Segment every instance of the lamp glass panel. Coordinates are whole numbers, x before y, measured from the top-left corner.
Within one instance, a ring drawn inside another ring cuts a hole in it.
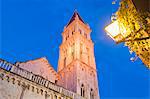
[[[120,31],[118,21],[114,21],[114,22],[107,26],[105,29],[109,36],[110,35],[112,37],[114,37],[120,34]]]

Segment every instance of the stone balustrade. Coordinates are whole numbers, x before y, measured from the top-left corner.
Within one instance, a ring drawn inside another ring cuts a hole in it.
[[[4,60],[0,59],[0,69],[2,69],[6,71],[22,77],[23,78],[24,78],[37,84],[43,86],[48,89],[52,90],[59,93],[72,99],[84,99],[84,98],[77,94],[66,89],[51,82],[39,75],[36,75],[31,72],[28,71],[14,65]]]

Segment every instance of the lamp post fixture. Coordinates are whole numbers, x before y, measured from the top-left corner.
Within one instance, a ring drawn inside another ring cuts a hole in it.
[[[143,4],[147,4],[148,0],[141,1],[131,0],[121,0],[119,9],[118,10],[116,13],[115,18],[112,23],[111,23],[105,27],[105,31],[117,44],[120,43],[124,42],[127,47],[128,45],[128,47],[130,51],[135,53],[137,58],[138,56],[146,66],[150,69],[150,12],[150,8],[146,8],[146,7],[150,7],[150,3],[149,6],[143,6]],[[141,6],[138,5],[141,4]],[[144,2],[146,3],[143,3]],[[141,8],[138,8],[139,7]],[[142,8],[143,7],[145,8]]]
[[[115,21],[105,27],[105,31],[107,34],[108,35],[116,42],[116,44],[123,42],[133,41],[137,41],[150,39],[150,36],[143,37],[139,38],[131,39],[129,34],[128,38],[127,36],[126,38],[125,35],[124,35],[126,31],[124,27],[120,28],[118,21]],[[139,31],[137,31],[137,33],[141,30],[143,30],[141,29],[143,28],[139,29]],[[123,33],[121,31],[122,29]]]
[[[123,28],[120,28],[119,23],[117,20],[113,22],[112,23],[105,27],[105,30],[107,34],[108,35],[117,43],[124,41],[125,39],[124,33],[126,32],[126,30],[123,26]],[[123,32],[121,32],[122,30]]]

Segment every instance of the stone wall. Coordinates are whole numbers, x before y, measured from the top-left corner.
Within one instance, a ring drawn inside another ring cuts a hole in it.
[[[37,75],[43,76],[42,77],[47,79],[52,82],[53,82],[54,84],[57,79],[57,73],[53,68],[45,57],[42,57],[34,60],[31,60],[26,62],[18,63],[17,64],[20,68],[24,68],[23,69],[33,73]]]
[[[17,67],[5,61],[0,59],[0,99],[83,99],[83,98],[75,93],[74,93],[59,86],[43,78],[38,75],[36,75],[32,73],[22,69],[22,68]]]

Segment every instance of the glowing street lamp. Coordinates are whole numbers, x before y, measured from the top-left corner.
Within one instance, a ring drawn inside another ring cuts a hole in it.
[[[135,53],[136,54],[135,58],[132,58],[132,61],[135,61],[137,58],[138,57],[141,59],[144,64],[150,68],[150,15],[149,11],[148,2],[150,0],[121,0],[120,2],[120,6],[118,10],[115,14],[113,14],[111,18],[112,22],[112,23],[105,27],[105,31],[117,44],[122,42],[125,43],[125,46],[128,46],[129,50]],[[146,4],[148,5],[145,5]]]
[[[131,39],[130,37],[131,31],[129,34],[123,24],[119,23],[117,20],[113,22],[112,23],[105,27],[105,30],[108,36],[109,35],[118,45],[118,43],[130,41],[137,41],[150,39],[150,36],[139,38]],[[142,27],[140,30],[139,28],[139,31],[143,29]]]
[[[108,35],[117,43],[118,43],[124,40],[125,38],[126,29],[125,28],[123,25],[121,27],[118,21],[117,20],[113,22],[112,23],[105,27],[105,30],[107,34]]]

